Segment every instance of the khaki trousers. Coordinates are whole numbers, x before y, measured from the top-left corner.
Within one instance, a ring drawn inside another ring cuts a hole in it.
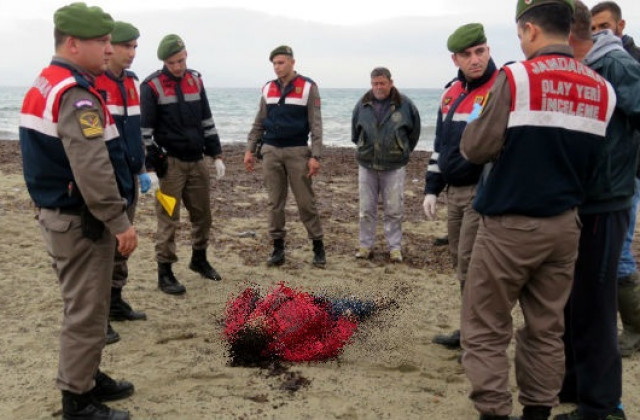
[[[322,239],[323,233],[320,218],[317,211],[315,197],[312,187],[312,180],[308,176],[308,160],[311,156],[308,146],[286,147],[280,148],[265,144],[262,149],[263,159],[263,173],[268,196],[269,220],[269,234],[272,239],[282,239],[286,236],[285,221],[285,207],[287,198],[288,188],[290,186],[297,204],[300,218],[306,229],[310,240]]]
[[[191,240],[193,249],[207,249],[210,229],[212,220],[209,195],[210,183],[209,172],[205,159],[193,162],[182,161],[173,157],[168,157],[168,169],[166,175],[159,180],[161,192],[177,199],[173,215],[169,216],[160,203],[156,199],[157,231],[156,244],[155,248],[157,261],[161,263],[175,263],[178,259],[176,252],[175,235],[180,223],[180,212],[181,202],[183,202],[188,211],[191,224]]]
[[[126,285],[128,278],[128,263],[127,265],[128,258],[120,254],[117,249],[117,243],[116,245],[112,285],[113,288],[122,288]],[[139,186],[136,175],[134,175],[135,181],[134,183],[135,187],[135,193],[133,202],[127,209],[127,215],[130,222],[133,226],[136,208],[139,196]]]
[[[580,234],[580,225],[575,209],[557,216],[545,218],[534,218],[517,215],[509,215],[481,218],[469,268],[469,277],[463,292],[461,340],[464,351],[462,361],[466,374],[472,385],[471,399],[480,413],[496,415],[509,415],[513,406],[509,387],[509,363],[506,352],[513,333],[511,312],[516,302],[520,303],[525,323],[516,336],[516,377],[520,392],[519,401],[524,405],[555,406],[564,375],[564,350],[562,338],[564,331],[564,308],[570,294]]]
[[[475,240],[479,222],[481,216],[472,208],[472,203],[476,193],[476,185],[468,186],[449,186],[447,190],[447,223],[449,243],[449,248],[453,261],[455,267],[461,290],[462,291],[466,282],[468,269],[472,251]]]
[[[100,363],[105,340],[116,239],[107,230],[100,239],[95,242],[82,237],[80,217],[75,215],[61,214],[56,210],[41,209],[39,213],[39,221],[47,250],[53,260],[52,265],[58,277],[64,308],[62,325],[60,333],[60,348],[58,374],[56,383],[59,389],[81,394],[91,390],[94,385],[94,378]]]

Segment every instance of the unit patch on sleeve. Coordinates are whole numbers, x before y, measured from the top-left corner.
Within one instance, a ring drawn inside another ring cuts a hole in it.
[[[82,132],[85,138],[90,139],[94,138],[99,137],[103,134],[103,127],[98,112],[94,110],[88,110],[78,114],[78,119]]]

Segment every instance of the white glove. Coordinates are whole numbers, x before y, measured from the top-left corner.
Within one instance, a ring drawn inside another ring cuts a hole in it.
[[[437,199],[436,195],[432,194],[427,194],[424,199],[423,204],[424,211],[427,219],[431,220],[435,220],[436,216],[436,203]]]
[[[226,169],[226,167],[222,160],[222,159],[217,158],[219,159],[215,159],[216,177],[218,179],[220,179],[224,177]]]
[[[157,176],[156,172],[147,172],[151,181],[151,186],[150,190],[153,194],[159,187],[159,180]]]

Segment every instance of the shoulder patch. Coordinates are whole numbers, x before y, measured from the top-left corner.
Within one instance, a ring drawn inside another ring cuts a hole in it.
[[[91,107],[91,108],[95,107],[94,102],[89,99],[83,99],[74,103],[74,107],[77,109],[79,109],[87,107]]]
[[[91,139],[99,137],[103,134],[103,127],[98,112],[94,110],[88,110],[78,114],[78,119],[83,134],[87,139]]]

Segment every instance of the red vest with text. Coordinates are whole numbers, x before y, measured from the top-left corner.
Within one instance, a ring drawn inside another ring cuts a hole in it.
[[[483,214],[521,214],[534,217],[544,217],[556,215],[578,206],[584,200],[587,183],[593,174],[604,143],[607,126],[615,107],[615,94],[610,84],[590,68],[570,57],[558,54],[540,56],[527,61],[509,65],[504,68],[510,86],[512,101],[504,147],[491,170],[481,183],[474,205],[475,210]]]

